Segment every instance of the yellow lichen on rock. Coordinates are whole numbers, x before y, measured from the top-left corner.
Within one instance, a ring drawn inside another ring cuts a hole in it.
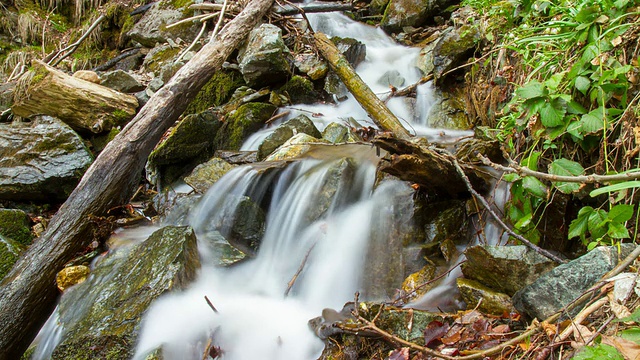
[[[57,286],[60,291],[64,291],[70,287],[77,284],[81,283],[86,280],[90,272],[89,267],[82,265],[74,266],[67,267],[62,270],[57,274],[56,279]]]

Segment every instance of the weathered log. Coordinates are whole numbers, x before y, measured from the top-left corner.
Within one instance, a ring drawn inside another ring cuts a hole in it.
[[[384,130],[389,131],[396,137],[400,139],[409,139],[411,134],[403,127],[399,120],[363,81],[329,38],[325,34],[319,33],[314,34],[316,45],[324,58],[328,61],[330,66],[337,74],[342,81],[360,104],[378,126]]]
[[[324,2],[314,2],[310,3],[294,5],[278,5],[274,6],[273,11],[281,15],[293,15],[298,14],[302,12],[309,13],[329,12],[338,11],[348,11],[353,9],[353,5],[348,3]]]
[[[383,134],[375,137],[372,143],[388,151],[391,155],[390,162],[382,161],[379,166],[379,170],[398,177],[403,180],[410,181],[419,185],[426,193],[434,195],[445,195],[456,198],[469,196],[467,186],[455,168],[454,157],[443,150],[439,151],[423,143],[399,139]],[[481,169],[472,165],[461,165],[465,173],[477,190],[482,192],[488,189],[487,177]]]
[[[97,133],[110,130],[112,127],[126,124],[135,115],[138,104],[137,99],[133,96],[119,92],[103,86],[74,77],[36,60],[32,64],[33,70],[25,74],[15,93],[15,101],[11,111],[18,116],[27,117],[38,114],[44,114],[61,119],[76,131]]]
[[[0,360],[18,360],[53,309],[58,294],[55,284],[56,273],[69,261],[92,241],[91,226],[87,218],[91,215],[102,216],[109,209],[128,201],[139,181],[147,157],[164,132],[174,123],[188,105],[187,99],[192,99],[233,51],[248,35],[257,22],[261,19],[272,4],[274,0],[252,0],[239,15],[225,26],[215,41],[204,46],[187,64],[183,66],[169,82],[154,95],[138,114],[102,152],[85,174],[77,187],[53,218],[46,232],[24,255],[0,284]]]

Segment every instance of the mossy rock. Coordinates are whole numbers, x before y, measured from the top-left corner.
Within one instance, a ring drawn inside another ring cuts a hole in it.
[[[466,223],[468,219],[464,201],[453,201],[448,201],[429,203],[425,201],[416,201],[414,209],[413,222],[417,224],[416,231],[410,240],[411,242],[424,244],[433,243],[439,244],[448,239],[452,240],[455,243],[463,239],[466,229]]]
[[[0,235],[7,237],[22,245],[27,246],[31,244],[33,239],[30,228],[30,220],[28,215],[23,211],[15,209],[0,209]]]
[[[439,100],[431,109],[427,117],[427,124],[429,127],[455,130],[468,130],[473,127],[466,112],[466,103],[464,99],[464,94],[458,91],[454,92],[439,92],[438,96]]]
[[[158,74],[164,65],[170,62],[180,53],[180,49],[176,47],[172,47],[166,44],[164,44],[155,47],[147,54],[143,62],[143,66],[148,71]]]
[[[271,118],[277,108],[274,105],[265,103],[248,103],[241,106],[228,116],[226,120],[216,135],[214,141],[217,149],[224,150],[239,150],[245,140],[252,134],[260,129],[269,118]]]
[[[311,136],[317,139],[321,138],[321,134],[313,122],[306,115],[300,115],[279,125],[260,145],[258,149],[257,158],[259,160],[263,160],[272,153],[279,147],[296,134],[303,133]]]
[[[311,104],[317,102],[320,95],[315,91],[313,83],[308,79],[299,75],[295,75],[283,86],[279,89],[279,93],[283,94],[289,99],[291,104],[297,104],[301,103],[306,104]]]
[[[187,114],[200,113],[212,107],[220,106],[229,100],[234,91],[244,85],[246,85],[240,73],[236,71],[226,70],[221,70],[216,72],[208,82],[204,86],[196,96],[190,103],[184,113]]]
[[[476,308],[483,313],[500,316],[517,312],[511,301],[511,297],[503,293],[498,292],[487,287],[476,281],[463,278],[457,278],[457,285],[460,291],[462,298],[467,305],[467,308]]]
[[[0,235],[0,281],[9,272],[15,263],[18,259],[25,247],[19,243],[13,240],[2,235]]]
[[[205,163],[198,165],[189,175],[184,178],[184,181],[194,189],[198,193],[204,193],[223,176],[232,169],[236,167],[219,158],[213,158]]]

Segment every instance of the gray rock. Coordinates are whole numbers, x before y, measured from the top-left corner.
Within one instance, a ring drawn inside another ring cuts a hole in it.
[[[473,280],[462,278],[457,278],[457,285],[463,299],[467,305],[467,309],[476,308],[483,313],[500,316],[517,312],[516,311],[509,296],[503,293],[497,292]]]
[[[133,40],[147,47],[152,48],[158,43],[166,43],[170,40],[175,40],[179,38],[189,43],[194,39],[198,31],[194,25],[190,22],[168,29],[167,26],[180,20],[184,17],[182,11],[170,8],[163,8],[164,2],[159,2],[146,11],[142,17],[127,34]]]
[[[343,143],[348,141],[352,138],[348,127],[344,125],[334,122],[326,126],[322,133],[322,138],[327,141],[334,144],[339,143]]]
[[[198,193],[204,193],[227,172],[236,167],[219,158],[213,158],[205,163],[198,165],[189,175],[184,178],[184,181],[194,189]]]
[[[237,205],[233,222],[229,232],[225,237],[230,244],[247,255],[254,256],[257,252],[264,233],[265,228],[266,216],[263,210],[253,201],[248,197],[244,196]]]
[[[313,54],[297,54],[294,58],[294,64],[298,69],[301,72],[307,75],[312,80],[317,80],[321,78],[326,75],[328,71],[328,67],[326,63],[317,55],[312,53]]]
[[[480,31],[478,26],[470,25],[463,25],[463,26],[451,28],[447,30],[440,36],[433,49],[433,68],[434,77],[436,81],[442,77],[446,72],[456,67],[466,60],[482,38]]]
[[[348,90],[342,81],[334,71],[330,71],[325,78],[325,81],[323,89],[329,94],[333,95],[335,102],[346,100],[349,94]]]
[[[84,172],[89,166],[93,160],[92,156],[86,148],[82,140],[70,127],[59,120],[48,116],[38,116],[30,123],[24,123],[0,124],[0,199],[25,201],[36,200],[41,201],[65,199],[73,190]]]
[[[464,99],[461,94],[456,94],[448,92],[438,92],[438,100],[432,107],[427,116],[427,126],[434,128],[439,128],[457,130],[468,130],[472,128],[472,124],[470,122],[465,110],[466,106]]]
[[[331,40],[354,68],[358,66],[366,58],[366,46],[358,40],[351,38],[332,37]],[[349,91],[334,71],[330,71],[325,78],[324,90],[328,93],[334,96],[336,101],[342,101],[346,99],[349,93]]]
[[[462,266],[462,271],[466,278],[475,280],[488,287],[511,296],[519,290],[535,281],[538,277],[554,268],[556,263],[525,246],[492,246],[479,245],[466,248],[465,253],[467,260]]]
[[[196,237],[192,229],[187,227],[165,227],[155,232],[145,241],[128,249],[119,249],[109,254],[95,265],[91,275],[86,281],[67,290],[61,300],[59,307],[59,322],[64,330],[60,344],[53,350],[52,359],[91,358],[127,359],[132,357],[134,350],[142,316],[152,301],[168,291],[183,289],[195,278],[200,265]]]
[[[313,149],[313,143],[323,143],[325,140],[320,140],[304,133],[300,133],[293,136],[266,158],[263,161],[270,161],[289,160],[299,158],[301,157]]]
[[[592,286],[606,273],[614,268],[618,262],[634,250],[636,245],[632,244],[621,244],[621,254],[618,254],[617,247],[598,247],[585,255],[565,264],[559,266],[539,277],[536,281],[517,292],[513,297],[513,303],[517,310],[539,320],[545,319],[561,309],[580,296],[585,291]]]
[[[322,137],[322,135],[311,120],[306,115],[300,115],[283,123],[276,128],[259,146],[257,156],[258,160],[264,159],[293,136],[299,133],[304,133],[318,139]]]
[[[122,70],[113,70],[115,71],[108,72],[102,75],[102,80],[101,85],[105,86],[120,92],[129,93],[135,93],[146,88],[141,84],[134,78],[128,73]]]
[[[396,88],[399,88],[403,86],[405,82],[405,80],[397,70],[389,70],[383,74],[381,78],[377,82],[381,85],[388,86],[392,86]]]
[[[238,57],[240,70],[246,82],[250,86],[258,85],[262,86],[286,81],[290,74],[290,67],[287,58],[289,51],[284,43],[281,30],[276,26],[269,24],[264,24],[251,31],[247,44],[241,51]]]
[[[387,6],[380,24],[383,29],[389,33],[402,31],[403,28],[408,26],[417,27],[421,26],[434,17],[439,14],[448,7],[457,2],[452,0],[391,0]]]

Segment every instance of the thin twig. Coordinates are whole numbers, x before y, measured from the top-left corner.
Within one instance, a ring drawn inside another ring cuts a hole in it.
[[[47,64],[50,65],[54,60],[60,56],[60,58],[51,65],[56,66],[63,60],[67,57],[74,53],[78,48],[81,43],[95,30],[102,21],[106,19],[106,16],[102,13],[91,25],[83,35],[74,43],[61,50],[52,57]]]
[[[208,305],[215,313],[219,313],[218,311],[213,304],[205,294],[204,298]]]
[[[193,41],[188,48],[187,48],[178,56],[174,62],[179,62],[195,45],[202,36],[203,35],[205,30],[206,30],[207,23],[203,21],[202,26],[200,32],[198,33],[196,37]]]
[[[402,300],[403,301],[407,299],[410,296],[415,293],[420,289],[441,279],[449,274],[459,266],[467,261],[466,259],[459,262],[452,267],[448,270],[446,271],[434,278],[421,284],[414,289],[410,292],[400,297],[393,302],[397,303]]]
[[[480,154],[476,154],[482,163],[495,169],[501,171],[526,176],[532,176],[539,179],[557,182],[588,183],[605,183],[615,181],[631,180],[640,179],[640,171],[630,172],[612,175],[600,175],[596,174],[576,176],[567,176],[555,175],[531,170],[529,168],[520,166],[514,162],[510,160],[510,167],[505,166],[491,162],[489,159]]]
[[[457,160],[453,158],[453,163],[457,171],[464,182],[467,188],[477,200],[481,202],[485,208],[502,228],[509,234],[536,252],[558,263],[565,263],[566,261],[544,249],[543,249],[532,243],[527,239],[520,235],[515,233],[509,226],[502,221],[501,217],[496,214],[491,208],[491,207],[484,197],[474,190],[468,178],[460,166]]]
[[[228,1],[224,0],[223,6],[220,12],[218,21],[217,22],[211,35],[210,42],[214,41],[218,33],[220,27],[223,21]]]
[[[309,249],[307,252],[300,265],[296,272],[288,283],[287,289],[286,290],[284,294],[285,298],[288,295],[295,283],[298,277],[304,268],[312,250],[315,247],[316,243],[314,243]]]
[[[284,112],[277,114],[273,116],[264,123],[267,124],[267,125],[276,120],[286,116],[290,114],[290,111],[284,111]]]
[[[181,20],[166,26],[166,30],[176,26],[186,23],[205,18],[211,15],[211,13],[206,13],[208,14],[201,14],[197,15],[184,19]],[[213,13],[216,14],[218,13]]]

